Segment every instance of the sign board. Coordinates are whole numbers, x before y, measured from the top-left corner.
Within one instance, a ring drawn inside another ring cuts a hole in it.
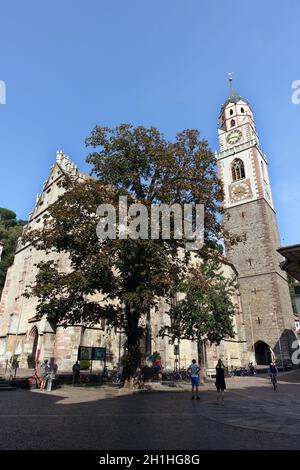
[[[179,345],[174,345],[174,355],[179,355]]]
[[[90,360],[88,361],[95,360],[105,360],[106,356],[106,348],[104,347],[87,347],[79,346],[78,353],[78,360]]]
[[[78,353],[78,360],[92,360],[92,347],[87,347],[79,346]]]
[[[105,360],[106,356],[106,348],[104,347],[93,347],[92,350],[92,360]]]

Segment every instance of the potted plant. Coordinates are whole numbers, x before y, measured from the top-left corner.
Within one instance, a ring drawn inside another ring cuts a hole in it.
[[[80,360],[80,369],[83,370],[88,370],[90,367],[90,361],[88,360]]]

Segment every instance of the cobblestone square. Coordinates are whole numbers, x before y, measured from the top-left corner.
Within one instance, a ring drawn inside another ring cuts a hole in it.
[[[228,387],[224,406],[217,405],[213,381],[201,387],[201,402],[191,401],[188,385],[174,388],[162,387],[162,391],[134,392],[107,386],[96,388],[79,388],[68,386],[49,392],[19,390],[0,393],[0,449],[49,449],[144,450],[185,449],[192,450],[215,449],[298,449],[300,430],[300,370],[279,375],[279,392],[274,392],[267,376],[243,377],[235,377],[227,380]]]

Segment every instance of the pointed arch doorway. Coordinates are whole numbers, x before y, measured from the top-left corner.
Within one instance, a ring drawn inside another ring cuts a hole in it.
[[[256,364],[259,365],[268,365],[275,360],[275,356],[273,351],[268,344],[262,341],[257,341],[255,344],[255,356]]]
[[[31,342],[32,346],[32,350],[31,353],[33,358],[36,359],[37,359],[37,355],[38,337],[38,330],[36,326],[34,326],[31,330],[29,335]]]

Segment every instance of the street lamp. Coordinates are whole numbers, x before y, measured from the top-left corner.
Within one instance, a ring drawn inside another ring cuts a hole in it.
[[[118,364],[120,367],[121,357],[122,341],[122,335],[123,331],[120,329],[116,329],[116,333],[119,335],[118,350]]]

